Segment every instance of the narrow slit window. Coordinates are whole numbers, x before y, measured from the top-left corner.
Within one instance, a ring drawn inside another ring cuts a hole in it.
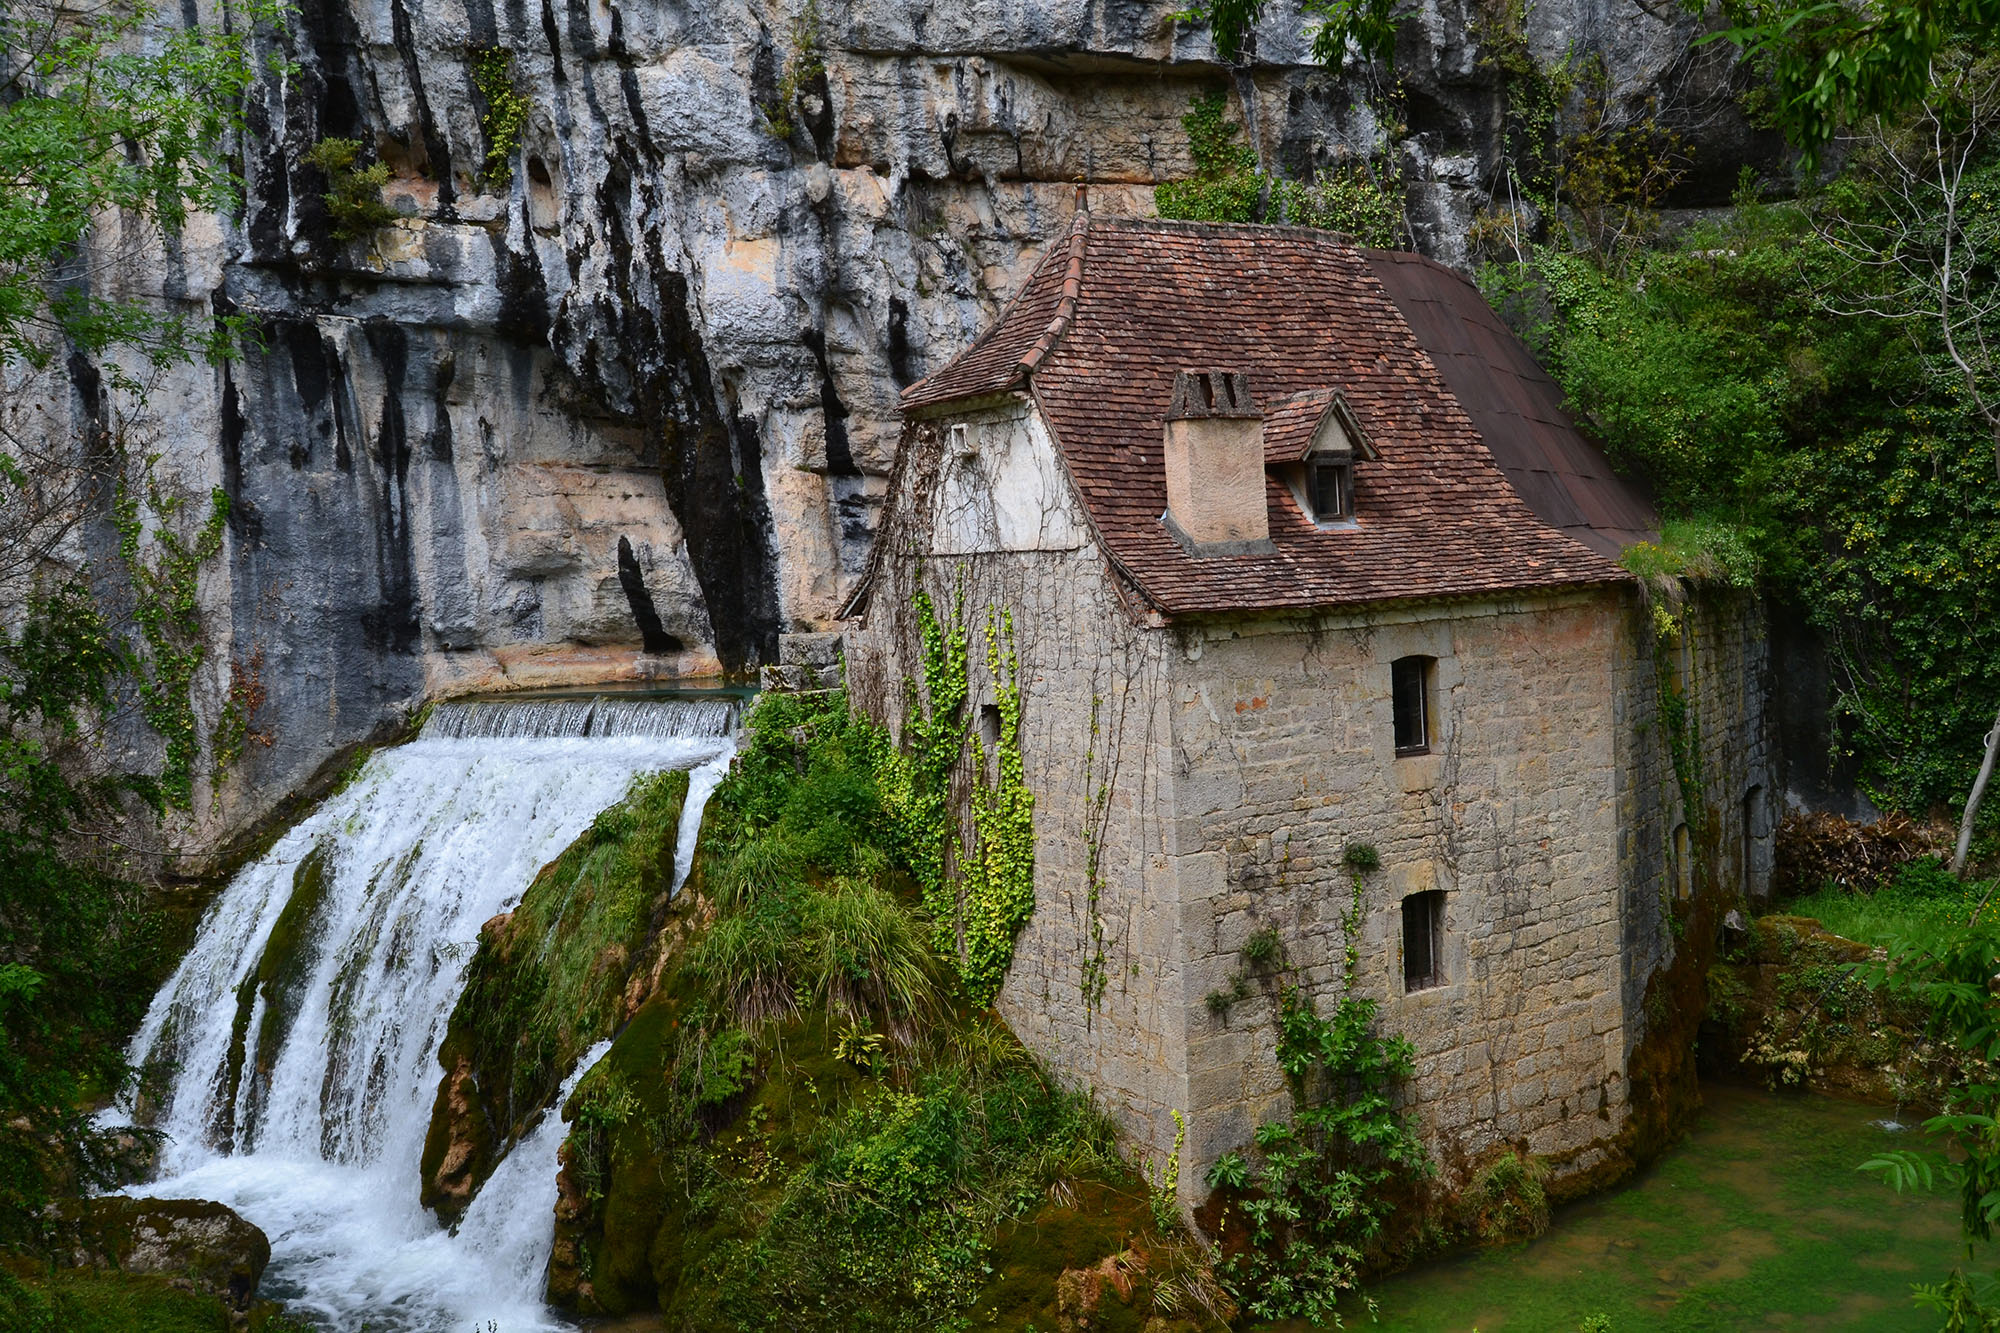
[[[988,751],[997,749],[1001,736],[1001,716],[999,708],[996,704],[986,704],[981,706],[979,716],[979,734],[982,747]]]
[[[1397,659],[1391,663],[1395,752],[1400,756],[1428,753],[1432,741],[1431,696],[1434,659],[1413,656]]]
[[[1690,832],[1687,824],[1683,823],[1676,826],[1672,835],[1672,873],[1674,878],[1676,898],[1683,900],[1691,898],[1694,890],[1694,870],[1692,857]]]
[[[1405,897],[1402,902],[1404,971],[1405,991],[1412,992],[1444,985],[1442,962],[1444,891],[1432,890]]]
[[[1762,893],[1763,883],[1761,850],[1764,833],[1763,790],[1762,786],[1753,786],[1746,793],[1742,801],[1740,868],[1741,891],[1747,895],[1756,895]]]

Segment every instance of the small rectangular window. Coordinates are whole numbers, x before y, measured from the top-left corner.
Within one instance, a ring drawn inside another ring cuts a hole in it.
[[[1411,895],[1402,901],[1405,991],[1410,992],[1437,987],[1444,984],[1442,960],[1444,893],[1438,889]]]
[[[1427,753],[1432,739],[1430,694],[1433,659],[1413,656],[1396,659],[1392,664],[1392,684],[1395,750],[1398,755],[1414,755]]]
[[[1349,515],[1351,466],[1346,462],[1316,462],[1311,469],[1311,499],[1315,520],[1320,521],[1343,519]]]
[[[981,746],[989,752],[997,749],[1001,736],[1001,715],[998,706],[994,704],[985,704],[980,707],[979,718],[979,735]]]

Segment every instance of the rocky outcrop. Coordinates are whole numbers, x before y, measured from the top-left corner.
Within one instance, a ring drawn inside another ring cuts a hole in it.
[[[210,835],[245,825],[342,746],[391,726],[425,698],[449,692],[734,670],[776,660],[784,636],[827,630],[865,554],[897,436],[897,391],[968,344],[1066,224],[1078,180],[1103,212],[1149,212],[1152,185],[1191,169],[1179,118],[1196,91],[1226,86],[1264,164],[1303,175],[1369,150],[1394,127],[1416,242],[1460,262],[1472,213],[1499,178],[1501,85],[1471,36],[1485,11],[1466,0],[1425,0],[1405,19],[1397,49],[1408,125],[1384,128],[1360,76],[1311,66],[1296,9],[1273,3],[1240,68],[1225,67],[1165,0],[794,4],[765,0],[495,4],[490,0],[306,0],[271,47],[291,64],[256,90],[243,151],[249,193],[241,217],[197,219],[157,253],[122,266],[120,282],[202,315],[244,321],[240,360],[166,377],[133,432],[192,491],[219,484],[232,501],[225,557],[203,588],[215,645],[200,686],[203,723],[213,725],[235,674],[258,673],[260,746],[249,746],[216,802]],[[1539,56],[1601,55],[1610,105],[1636,110],[1651,100],[1693,140],[1687,203],[1720,200],[1742,162],[1770,152],[1735,112],[1721,48],[1689,52],[1696,25],[1678,11],[1549,0],[1525,9],[1525,40]],[[305,150],[329,136],[357,139],[394,174],[385,196],[402,220],[364,237],[337,238]],[[475,54],[506,51],[514,91],[530,108],[516,144],[498,143]],[[96,369],[78,359],[70,383],[41,386],[78,419],[98,412]]]
[[[421,1162],[421,1202],[455,1224],[499,1159],[554,1103],[564,1077],[592,1044],[616,1031],[657,986],[662,955],[678,941],[679,931],[668,922],[679,823],[690,780],[686,771],[648,777],[537,875],[516,909],[487,921],[438,1057],[443,1068]]]
[[[205,1200],[169,1200],[109,1196],[69,1202],[57,1220],[56,1258],[63,1266],[107,1268],[134,1275],[163,1277],[176,1287],[220,1298],[230,1310],[242,1315],[254,1305],[258,1283],[271,1255],[266,1234],[226,1206]]]

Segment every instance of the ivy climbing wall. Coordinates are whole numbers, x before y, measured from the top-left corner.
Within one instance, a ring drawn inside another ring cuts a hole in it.
[[[1121,600],[1042,427],[1021,402],[1012,402],[945,423],[921,423],[908,434],[866,618],[846,637],[849,687],[856,704],[891,726],[912,756],[950,750],[949,797],[935,815],[949,846],[936,899],[948,938],[978,988],[1001,979],[996,1004],[1020,1038],[1068,1076],[1095,1090],[1137,1143],[1164,1158],[1174,1139],[1173,1111],[1186,1106],[1183,1014],[1188,990],[1178,952],[1177,900],[1164,817],[1170,773],[1166,635],[1139,622]],[[1025,887],[1033,908],[1012,936],[1002,972],[991,973],[994,911]],[[1018,839],[1021,810],[1000,769],[1018,755],[1020,787],[1034,802],[1025,824],[1032,866]],[[964,670],[964,703],[941,739],[935,703],[957,697],[957,670]],[[1016,690],[1019,731],[1011,744],[1004,735]]]
[[[1058,1069],[1092,1088],[1145,1154],[1164,1162],[1185,1123],[1181,1191],[1196,1202],[1208,1165],[1293,1108],[1275,1054],[1279,996],[1292,984],[1326,1004],[1345,990],[1378,1003],[1381,1026],[1414,1042],[1416,1071],[1402,1091],[1450,1188],[1502,1151],[1545,1158],[1559,1189],[1604,1180],[1646,1156],[1691,1108],[1692,1035],[1702,1009],[1698,981],[1726,908],[1759,870],[1752,791],[1768,789],[1760,610],[1741,598],[1628,585],[1477,601],[1163,624],[1130,601],[1077,511],[1046,430],[1023,399],[910,428],[863,626],[849,637],[849,679],[857,701],[950,771],[937,785],[934,911],[977,996],[991,995],[1019,1035]],[[1409,655],[1430,659],[1430,752],[1397,755],[1390,664]],[[1442,893],[1438,985],[1405,987],[1403,900]]]

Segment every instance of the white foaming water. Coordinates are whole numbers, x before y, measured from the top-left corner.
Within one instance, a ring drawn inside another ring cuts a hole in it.
[[[533,877],[645,772],[692,767],[677,856],[676,888],[690,862],[703,804],[725,771],[732,744],[712,733],[663,738],[622,726],[625,734],[557,739],[424,737],[373,757],[354,782],[237,875],[206,916],[194,947],[156,997],[132,1045],[133,1061],[172,1066],[155,1124],[166,1133],[162,1179],[133,1189],[136,1194],[220,1199],[266,1230],[274,1253],[262,1290],[336,1330],[438,1330],[497,1327],[507,1333],[563,1327],[539,1302],[551,1237],[560,1118],[552,1112],[501,1161],[452,1234],[418,1203],[421,1152],[441,1071],[435,1058],[485,920],[514,906]],[[563,1096],[602,1050],[580,1062]],[[249,1021],[237,1023],[241,996],[249,995]]]

